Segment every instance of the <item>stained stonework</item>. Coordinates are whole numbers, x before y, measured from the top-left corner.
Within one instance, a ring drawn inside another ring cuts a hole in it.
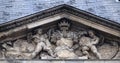
[[[112,63],[119,63],[119,61],[100,61],[94,60],[96,61],[21,61],[17,62],[16,60],[16,63],[109,63],[107,62]],[[0,61],[2,63],[9,63],[5,61],[4,61]],[[15,63],[15,61],[14,61],[10,63]]]
[[[119,29],[120,25],[119,24],[111,21],[112,22],[107,22],[110,20],[107,20],[86,12],[67,5],[61,5],[47,10],[45,11],[39,12],[29,16],[13,21],[0,25],[0,41],[1,39],[0,46],[0,58],[3,59],[33,59],[37,60],[44,59],[56,59],[54,60],[63,59],[75,59],[79,60],[84,59],[119,59],[119,49],[120,27]]]
[[[45,31],[44,27],[40,27],[36,29],[31,30],[25,37],[17,39],[10,41],[6,41],[5,43],[1,43],[1,48],[2,46],[1,53],[1,59],[35,59],[111,59],[115,57],[118,53],[118,48],[119,50],[118,43],[114,41],[112,41],[105,39],[105,37],[98,34],[97,33],[97,32],[91,29],[80,29],[78,30],[74,28],[75,25],[70,22],[72,21],[65,19],[61,19],[60,22],[56,23],[53,28],[47,29]],[[103,45],[98,45],[101,43]]]

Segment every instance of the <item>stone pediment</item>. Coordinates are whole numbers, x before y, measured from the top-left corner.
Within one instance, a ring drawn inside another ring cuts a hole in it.
[[[96,57],[100,58],[99,57],[99,53],[97,54],[96,49],[97,48],[99,52],[100,52],[103,59],[109,59],[113,58],[117,55],[118,51],[118,44],[120,40],[120,24],[113,21],[108,20],[104,18],[97,16],[82,10],[63,4],[65,5],[60,5],[43,11],[20,18],[6,23],[1,24],[0,27],[0,38],[1,44],[6,44],[9,42],[13,44],[10,46],[15,47],[13,46],[18,45],[17,48],[19,45],[19,43],[22,42],[27,45],[28,44],[24,42],[34,41],[33,39],[32,41],[30,34],[34,39],[34,34],[35,36],[36,34],[35,39],[38,38],[39,40],[39,36],[36,35],[39,33],[36,33],[37,30],[42,29],[43,35],[45,34],[45,35],[47,34],[48,41],[52,42],[51,40],[53,36],[54,41],[53,42],[56,40],[59,40],[55,42],[58,42],[61,41],[59,45],[59,47],[62,41],[64,46],[64,42],[65,40],[68,45],[69,47],[71,43],[69,45],[69,42],[74,41],[73,38],[69,38],[72,40],[68,40],[68,38],[73,36],[75,33],[75,42],[79,43],[79,41],[83,40],[83,42],[89,42],[92,38],[90,37],[89,30],[92,30],[94,33],[96,38],[97,36],[99,39],[98,43],[94,45],[99,45],[96,47],[94,46],[92,52],[94,52],[93,55],[92,53],[89,55],[94,57],[89,57],[90,59]],[[65,55],[60,54],[60,53],[56,53],[58,57],[58,58],[62,59],[66,59],[67,56],[66,54],[66,57],[62,57]],[[84,35],[89,39],[84,40],[84,39],[79,37],[79,35]],[[69,33],[65,33],[66,29],[65,31],[64,29],[69,26],[70,28]],[[76,50],[76,55],[79,56],[81,56],[83,51],[81,52],[77,52]],[[57,52],[59,49],[58,44],[54,44],[55,48],[57,48]],[[74,56],[74,54],[73,52],[71,53],[67,50],[66,53],[70,53],[71,55],[72,56]],[[68,34],[65,36],[68,36],[67,39],[63,36],[66,34]],[[62,36],[62,39],[54,39],[57,37],[61,38]],[[8,57],[11,52],[12,51],[8,51]],[[60,28],[61,26],[66,27],[61,29]],[[92,48],[92,46],[88,47],[88,49]],[[55,38],[54,36],[55,34],[59,34],[55,36]],[[1,47],[6,47],[2,45],[1,45]],[[25,59],[27,58],[25,57],[21,57]],[[34,47],[33,43],[31,46],[31,47],[33,46]],[[62,46],[61,48],[66,48]],[[93,56],[94,54],[95,53],[96,56]],[[85,57],[87,56],[83,57],[81,58],[87,58]],[[83,48],[80,46],[79,44],[80,48]],[[95,47],[95,51],[94,51],[94,47]],[[29,58],[30,59],[31,59],[30,55]],[[30,53],[26,55],[28,55],[31,53],[29,52]],[[71,58],[75,59],[73,57]],[[62,32],[60,31],[63,30]],[[45,46],[40,46],[43,47]],[[39,46],[38,49],[40,48]],[[87,51],[86,49],[85,52]],[[103,53],[106,52],[108,53]],[[42,40],[41,38],[40,40]],[[14,43],[15,45],[13,45]],[[30,45],[29,43],[28,45]],[[83,44],[82,46],[84,46]],[[9,48],[8,50],[10,50]],[[62,53],[64,52],[60,52]],[[23,56],[25,56],[24,54]],[[80,39],[82,40],[79,40]],[[89,41],[86,41],[87,40]],[[86,44],[85,45],[86,47]],[[72,46],[71,47],[72,49]],[[108,48],[105,48],[106,47]],[[109,49],[110,48],[112,49]],[[102,52],[103,51],[105,52]],[[112,51],[114,52],[111,52]],[[52,54],[51,55],[52,57]]]
[[[120,24],[113,21],[111,21],[101,17],[95,15],[79,9],[73,7],[65,4],[62,5],[60,5],[46,10],[40,11],[42,12],[37,12],[37,13],[26,16],[12,21],[1,24],[0,25],[0,33],[1,31],[0,35],[2,38],[3,34],[8,35],[6,34],[11,34],[13,31],[13,33],[17,31],[19,31],[23,29],[23,30],[27,30],[41,25],[46,24],[50,22],[56,21],[63,18],[66,18],[77,22],[83,24],[92,28],[94,28],[101,31],[105,32],[109,34],[111,34],[115,36],[120,37]]]

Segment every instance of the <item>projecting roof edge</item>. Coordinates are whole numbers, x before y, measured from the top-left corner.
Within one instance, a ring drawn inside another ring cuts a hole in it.
[[[20,26],[25,24],[34,22],[38,20],[39,19],[41,19],[55,14],[62,13],[67,13],[65,12],[73,14],[80,17],[87,19],[91,21],[93,21],[100,24],[107,26],[111,28],[113,28],[120,31],[120,23],[115,22],[111,20],[106,19],[101,17],[88,12],[75,8],[75,7],[64,4],[60,5],[59,5],[55,7],[44,10],[36,13],[25,16],[11,21],[1,24],[0,25],[0,32],[3,31],[13,28]]]

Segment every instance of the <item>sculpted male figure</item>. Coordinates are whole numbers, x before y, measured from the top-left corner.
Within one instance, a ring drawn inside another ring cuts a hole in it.
[[[36,57],[37,54],[43,50],[47,51],[52,57],[53,55],[53,53],[51,49],[51,45],[48,39],[47,40],[47,35],[43,35],[42,33],[42,29],[38,29],[37,34],[33,36],[34,41],[33,39],[33,41],[36,43],[36,47],[34,52],[32,52],[31,56],[32,58]]]
[[[88,31],[88,33],[89,37],[87,37],[84,35],[82,35],[79,41],[79,43],[82,48],[82,50],[83,54],[89,57],[90,57],[88,50],[90,50],[95,54],[98,59],[102,58],[101,57],[98,51],[97,52],[97,48],[94,46],[99,42],[99,38],[92,32],[94,31]]]
[[[35,57],[36,57],[37,54],[43,50],[47,51],[52,57],[53,55],[53,53],[51,49],[50,50],[51,46],[51,45],[47,38],[47,36],[42,34],[42,30],[40,29],[38,29],[37,34],[33,36],[33,40],[34,38],[33,42],[36,43],[34,45],[30,44],[27,43],[27,41],[21,40],[19,39],[15,42],[13,47],[6,48],[8,49],[6,53],[6,56],[10,57],[10,59],[31,59]]]

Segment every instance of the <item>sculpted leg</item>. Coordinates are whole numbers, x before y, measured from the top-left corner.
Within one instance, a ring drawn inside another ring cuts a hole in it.
[[[48,53],[49,54],[53,57],[54,57],[54,55],[52,49],[50,47],[44,46],[44,51],[45,49]]]
[[[42,46],[41,45],[43,44],[39,43],[38,43],[36,47],[34,52],[33,52],[31,56],[32,56],[33,59],[42,49]]]
[[[87,46],[83,46],[85,47],[82,47],[82,51],[85,56],[90,57],[89,52],[88,53],[89,48]]]
[[[94,45],[92,46],[91,47],[91,51],[95,54],[98,59],[101,59],[101,56],[97,50],[97,49]]]

